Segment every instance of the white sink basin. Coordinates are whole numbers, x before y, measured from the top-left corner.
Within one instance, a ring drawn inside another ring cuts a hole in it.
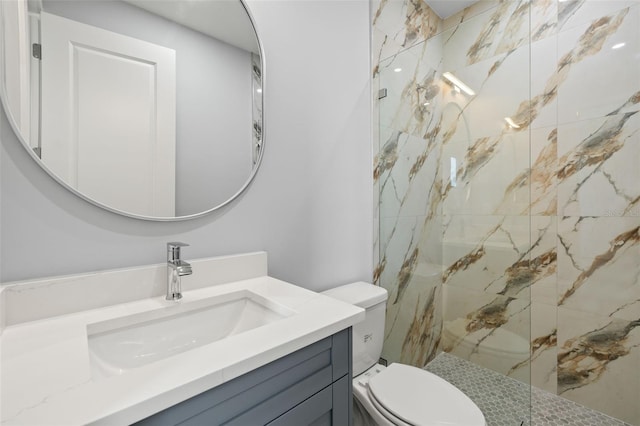
[[[87,325],[87,329],[91,366],[94,377],[105,377],[120,374],[127,370],[141,366],[235,335],[269,324],[292,315],[297,312],[248,290],[241,290],[222,295],[186,303],[182,302],[173,306]]]

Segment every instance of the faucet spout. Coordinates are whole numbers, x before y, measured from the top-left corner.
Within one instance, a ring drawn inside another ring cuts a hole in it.
[[[167,243],[167,289],[166,300],[171,300],[176,301],[182,298],[181,289],[181,276],[192,275],[192,265],[180,258],[180,247],[188,246],[188,244],[177,242]]]

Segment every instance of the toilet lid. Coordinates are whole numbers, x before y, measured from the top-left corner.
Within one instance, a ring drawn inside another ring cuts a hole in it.
[[[414,367],[401,364],[392,364],[369,380],[369,391],[383,407],[395,416],[408,423],[417,426],[455,425],[460,426],[484,426],[485,422],[483,414],[475,404],[461,391],[443,379],[427,371]]]

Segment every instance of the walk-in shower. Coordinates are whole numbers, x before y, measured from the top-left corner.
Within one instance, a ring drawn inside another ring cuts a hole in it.
[[[443,20],[422,0],[373,0],[371,10],[374,117],[374,176],[377,196],[376,267],[374,280],[389,291],[383,358],[424,367],[443,351],[447,360],[461,359],[526,384],[527,394],[513,420],[551,425],[535,415],[538,390],[559,396],[633,425],[640,425],[640,175],[640,5],[639,1],[591,0],[480,1]]]

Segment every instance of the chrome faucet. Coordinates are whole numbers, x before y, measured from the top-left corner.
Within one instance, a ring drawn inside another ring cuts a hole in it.
[[[182,298],[181,289],[181,277],[183,276],[192,274],[192,269],[191,265],[180,258],[180,248],[182,247],[189,246],[189,244],[178,242],[169,242],[167,245],[167,289],[166,300],[172,300],[176,301]]]

